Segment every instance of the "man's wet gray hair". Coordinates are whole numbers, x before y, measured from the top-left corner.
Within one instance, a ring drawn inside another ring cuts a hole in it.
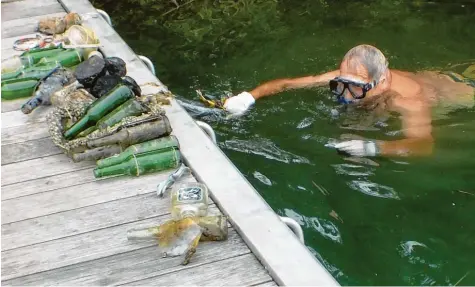
[[[348,60],[348,65],[352,68],[356,69],[359,64],[363,65],[367,70],[370,78],[378,83],[382,75],[384,75],[388,69],[388,62],[384,55],[380,50],[375,47],[368,45],[360,45],[353,48],[347,52],[342,61]]]

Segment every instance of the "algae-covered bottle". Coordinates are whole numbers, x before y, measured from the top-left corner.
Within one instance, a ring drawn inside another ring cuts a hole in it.
[[[86,129],[94,125],[104,116],[126,101],[134,96],[133,92],[126,86],[122,85],[119,85],[108,94],[97,100],[90,105],[87,109],[85,115],[81,118],[69,129],[65,132],[64,137],[67,139],[72,139],[81,132]]]
[[[101,168],[118,164],[127,160],[136,155],[153,151],[157,152],[161,150],[172,148],[179,149],[179,144],[177,138],[174,136],[168,136],[144,142],[127,147],[124,151],[119,154],[97,161],[97,167]]]
[[[207,212],[208,206],[208,190],[205,184],[195,182],[189,182],[180,184],[174,186],[171,193],[171,214],[174,219],[179,219],[187,217],[198,217],[205,216]]]
[[[181,155],[179,151],[174,148],[170,148],[165,150],[161,150],[157,152],[152,152],[140,154],[130,157],[125,161],[119,164],[114,165],[101,168],[95,168],[93,172],[95,177],[98,178],[107,176],[124,175],[134,175],[139,176],[148,173],[166,170],[177,167],[181,160]]]
[[[168,135],[171,133],[172,129],[169,122],[168,118],[164,116],[160,119],[149,122],[146,122],[139,125],[121,129],[116,133],[99,138],[90,140],[86,143],[88,148],[92,148],[102,146],[116,144],[120,144],[127,147],[133,144],[142,142]]]
[[[188,264],[191,258],[195,252],[200,240],[202,233],[202,228],[191,218],[186,218],[178,221],[170,220],[158,226],[150,228],[140,228],[128,230],[127,235],[128,240],[150,240],[150,239],[158,241],[158,245],[164,257],[169,257],[184,256],[182,263],[184,265]]]
[[[118,145],[109,145],[111,146],[97,147],[99,148],[85,150],[84,152],[78,153],[74,153],[72,154],[72,158],[74,162],[78,162],[88,160],[97,160],[99,159],[108,157],[112,155],[119,154],[121,151],[121,147]]]
[[[136,116],[140,115],[148,110],[148,108],[137,100],[132,98],[118,107],[98,121],[97,125],[96,123],[97,128],[102,129],[113,126],[122,120],[123,118],[131,116]]]
[[[227,239],[228,235],[228,229],[226,217],[222,215],[215,215],[211,216],[207,216],[195,218],[190,218],[200,226],[203,232],[200,241],[222,241]],[[132,228],[127,231],[127,238],[130,240],[151,240],[149,239],[157,240],[165,235],[168,230],[167,229],[173,226],[178,227],[183,222],[181,218],[180,220],[170,220],[160,225],[148,228]],[[189,221],[183,221],[189,224]]]

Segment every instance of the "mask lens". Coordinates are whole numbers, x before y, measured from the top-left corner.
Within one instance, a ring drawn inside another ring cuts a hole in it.
[[[364,93],[363,88],[361,87],[350,84],[349,87],[349,89],[354,98],[358,98],[362,97]]]
[[[336,95],[341,95],[343,93],[344,89],[344,84],[340,82],[334,81],[330,81],[330,90]]]

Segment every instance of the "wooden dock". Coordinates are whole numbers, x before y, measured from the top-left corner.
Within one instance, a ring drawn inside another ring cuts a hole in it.
[[[162,258],[155,243],[129,242],[126,237],[126,230],[132,227],[156,225],[169,219],[169,200],[159,200],[155,193],[157,184],[168,177],[170,171],[133,178],[129,177],[97,180],[92,175],[93,162],[72,163],[50,140],[45,119],[49,107],[40,107],[28,116],[18,111],[24,100],[1,102],[1,198],[2,250],[1,285],[236,285],[257,286],[294,285],[307,286],[338,285],[333,278],[294,235],[219,149],[175,100],[166,110],[186,163],[194,173],[183,180],[203,182],[209,187],[213,201],[209,208],[215,213],[224,213],[230,220],[228,241],[201,243],[188,266],[181,265],[180,258]],[[134,78],[142,87],[143,92],[148,93],[167,89],[147,68],[139,58],[86,0],[2,0],[2,60],[20,52],[13,50],[12,42],[21,37],[34,35],[37,21],[43,17],[64,15],[67,11],[87,15],[84,25],[93,29],[99,37],[102,45],[101,50],[106,56],[118,56],[127,63],[128,75]]]

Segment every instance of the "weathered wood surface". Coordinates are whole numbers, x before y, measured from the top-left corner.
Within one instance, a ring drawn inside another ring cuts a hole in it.
[[[11,184],[23,182],[69,172],[80,170],[86,167],[92,167],[94,164],[90,162],[83,162],[75,163],[63,154],[51,156],[21,162],[8,165],[1,165],[1,185],[3,186]]]
[[[158,285],[163,286],[176,285],[191,286],[203,286],[212,284],[218,286],[231,286],[244,285],[246,286],[256,284],[266,280],[269,276],[266,271],[262,269],[260,264],[253,254],[245,254],[245,255],[234,257],[220,261],[201,265],[192,269],[187,268],[179,271],[159,275],[148,279],[137,281],[127,284],[133,286],[154,286]],[[248,275],[243,277],[243,273]]]
[[[128,197],[118,200],[117,199],[89,205],[89,202],[82,201],[72,208],[63,204],[63,209],[53,210],[43,210],[44,215],[32,217],[9,223],[3,222],[2,229],[2,251],[8,250],[65,237],[127,223],[161,215],[169,214],[170,198],[159,199],[152,188],[146,193]],[[2,202],[2,209],[10,204],[9,200]],[[192,177],[188,177],[185,181],[194,181]],[[28,231],[29,236],[24,236],[25,229]],[[82,186],[76,186],[76,190],[80,190]],[[106,189],[101,192],[106,193],[110,191]],[[60,222],[67,222],[67,224],[57,224]],[[9,212],[14,211],[10,207]]]
[[[60,154],[63,152],[59,148],[54,145],[50,138],[43,138],[37,140],[29,141],[18,143],[2,145],[1,150],[1,165],[8,164],[37,158],[42,157]]]
[[[1,8],[2,22],[10,21],[13,20],[29,18],[49,14],[64,12],[63,8],[57,0],[25,0],[21,1],[8,3],[2,3]]]
[[[148,219],[110,227],[59,239],[45,242],[20,248],[2,251],[2,278],[4,281],[45,271],[68,266],[111,256],[118,254],[157,245],[155,241],[131,241],[127,240],[126,233],[128,229],[133,228],[148,227],[163,223],[171,217],[168,215],[159,216]],[[229,244],[229,241],[213,242],[216,249],[223,245]],[[221,250],[222,254],[227,252]],[[200,264],[204,262],[196,262]]]
[[[75,186],[98,180],[92,176],[92,163],[91,165],[71,172],[61,173],[46,177],[10,184],[2,187],[1,190],[1,201],[26,196],[63,188]]]
[[[34,194],[29,196],[11,199],[2,201],[2,224],[14,222],[33,218],[59,212],[75,209],[125,198],[156,191],[156,187],[159,183],[167,178],[170,172],[165,172],[157,173],[136,177],[131,177],[127,176],[112,178],[108,178],[83,184],[79,186],[71,186],[46,192]],[[92,170],[90,170],[89,178],[93,178]],[[17,211],[22,210],[22,212]]]
[[[7,128],[1,128],[1,145],[7,145],[42,139],[49,137],[48,127],[45,123],[41,122],[39,123],[35,123]]]
[[[248,248],[237,233],[231,229],[228,240],[223,242],[205,242],[200,244],[190,263],[186,266],[180,265],[180,258],[162,258],[160,253],[156,246],[143,247],[137,248],[133,251],[128,251],[95,260],[82,262],[75,265],[69,265],[64,267],[13,279],[2,282],[2,285],[30,286],[33,285],[87,285],[91,286],[104,285],[125,285],[132,281],[139,280],[166,273],[176,272],[185,268],[193,272],[193,267],[212,262],[219,262],[224,259],[250,253]],[[213,279],[207,284],[215,286]],[[178,281],[170,285],[180,285]],[[109,240],[117,239],[110,235]],[[138,243],[129,243],[130,246],[134,246]],[[119,240],[124,240],[124,234],[120,234],[123,236]],[[246,273],[240,275],[245,277]],[[160,283],[159,286],[166,286]],[[125,232],[126,228],[121,229]],[[222,277],[226,277],[225,273]]]
[[[7,38],[29,34],[34,33],[38,24],[39,20],[45,17],[61,17],[65,15],[65,12],[61,12],[59,13],[55,13],[37,16],[21,19],[12,20],[8,21],[2,22],[2,38]],[[6,5],[5,3],[1,6]]]
[[[1,117],[2,121],[1,126],[2,129],[6,128],[10,128],[29,124],[38,123],[45,123],[46,119],[45,116],[51,107],[41,106],[34,110],[34,112],[30,114],[24,114],[19,110],[1,113]]]
[[[1,103],[1,111],[2,113],[14,111],[19,110],[24,103],[28,100],[28,97],[25,98],[12,100],[2,100]],[[3,57],[3,52],[2,55]]]

